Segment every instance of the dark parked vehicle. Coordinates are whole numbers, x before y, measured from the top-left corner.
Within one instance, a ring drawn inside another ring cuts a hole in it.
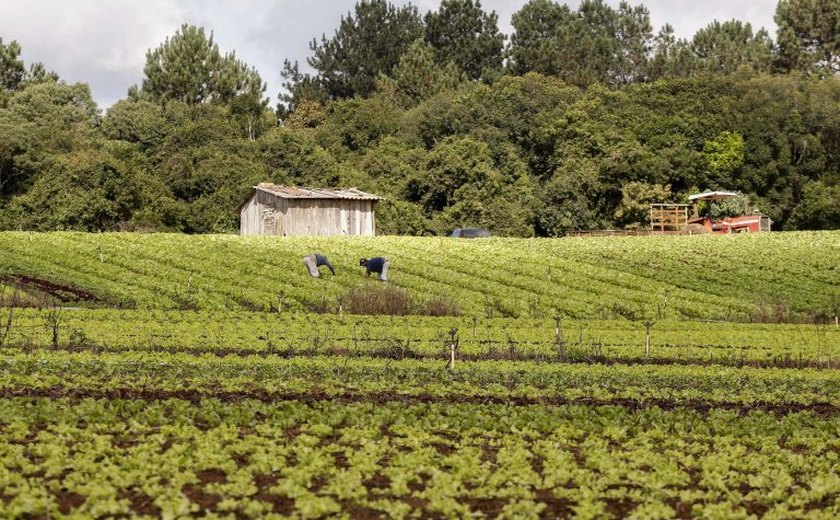
[[[451,237],[460,238],[481,238],[490,237],[491,233],[487,229],[479,228],[457,228],[452,232]]]

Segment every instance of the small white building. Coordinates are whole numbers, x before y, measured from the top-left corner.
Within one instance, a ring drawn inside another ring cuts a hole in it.
[[[345,189],[329,188],[320,189],[299,187],[283,186],[267,183],[263,183],[253,187],[252,193],[239,205],[241,235],[273,235],[282,236],[319,235],[323,236],[344,235],[375,236],[375,205],[380,197],[352,188]]]

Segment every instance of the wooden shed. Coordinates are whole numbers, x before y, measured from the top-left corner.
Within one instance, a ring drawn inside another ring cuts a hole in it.
[[[271,235],[284,236],[317,235],[325,236],[336,235],[375,236],[375,205],[379,197],[354,188],[343,189],[333,188],[312,188],[283,186],[267,183],[262,183],[253,187],[252,193],[239,206],[241,235]]]

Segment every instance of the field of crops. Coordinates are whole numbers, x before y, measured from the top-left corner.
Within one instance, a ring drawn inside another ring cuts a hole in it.
[[[0,233],[0,496],[0,518],[180,517],[235,518],[839,518],[840,514],[840,331],[831,318],[839,300],[840,233],[804,233],[738,237],[457,241],[405,238],[284,240],[115,234],[109,235]],[[353,260],[379,253],[392,259],[392,284],[421,299],[444,295],[458,300],[462,316],[371,316],[303,311],[315,298],[332,299],[360,283],[378,288],[379,282],[363,280]],[[299,257],[314,249],[328,253],[340,274],[317,280],[306,277]]]
[[[731,321],[752,321],[756,318],[803,319],[831,319],[840,313],[840,232],[760,234],[729,236],[634,237],[599,240],[579,239],[517,239],[463,240],[403,237],[349,238],[302,237],[282,239],[263,237],[55,233],[39,234],[0,232],[0,275],[41,279],[73,287],[79,300],[97,299],[110,304],[148,309],[245,310],[301,309],[314,302],[335,303],[336,297],[360,282],[359,258],[382,255],[391,260],[391,283],[422,299],[443,295],[454,300],[468,316],[552,317],[556,313],[583,319],[717,319]],[[313,281],[306,273],[300,259],[315,250],[328,255],[339,274]]]
[[[305,357],[324,356],[402,359],[443,359],[448,355],[453,331],[458,342],[457,357],[464,360],[536,361],[546,363],[678,364],[790,368],[795,367],[840,368],[840,327],[797,324],[747,324],[712,322],[665,321],[653,322],[649,331],[643,323],[621,320],[600,320],[394,316],[313,315],[299,312],[289,313],[154,311],[99,309],[54,310],[47,309],[0,310],[0,326],[9,325],[0,332],[0,344],[26,350],[48,349],[78,352],[157,352],[235,356],[258,356]],[[651,339],[646,349],[648,331]]]

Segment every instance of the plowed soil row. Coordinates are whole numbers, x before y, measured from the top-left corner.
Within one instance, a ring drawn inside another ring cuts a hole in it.
[[[101,300],[92,293],[72,286],[56,283],[48,280],[22,275],[8,275],[6,276],[0,276],[0,282],[6,284],[14,286],[18,286],[24,289],[37,292],[48,295],[62,302],[68,303],[91,302],[97,302]]]
[[[747,405],[735,402],[720,402],[700,400],[636,399],[621,398],[603,399],[550,397],[540,398],[457,395],[439,396],[427,394],[407,395],[388,392],[329,394],[317,391],[301,393],[274,393],[262,391],[245,391],[239,392],[204,390],[186,390],[168,391],[153,389],[142,390],[136,389],[103,390],[91,389],[73,389],[56,386],[47,388],[8,388],[0,390],[0,398],[95,399],[114,399],[155,401],[175,399],[198,403],[205,399],[217,399],[223,402],[237,402],[247,400],[266,402],[296,401],[306,403],[315,403],[327,401],[346,403],[367,403],[384,404],[389,403],[422,404],[426,403],[445,404],[465,404],[486,405],[499,404],[517,406],[589,406],[594,407],[617,406],[633,411],[643,410],[654,406],[664,410],[691,410],[704,413],[714,410],[733,410],[744,416],[751,411],[763,411],[781,415],[804,412],[808,412],[824,417],[840,415],[840,403],[818,402],[809,404],[758,402]]]

